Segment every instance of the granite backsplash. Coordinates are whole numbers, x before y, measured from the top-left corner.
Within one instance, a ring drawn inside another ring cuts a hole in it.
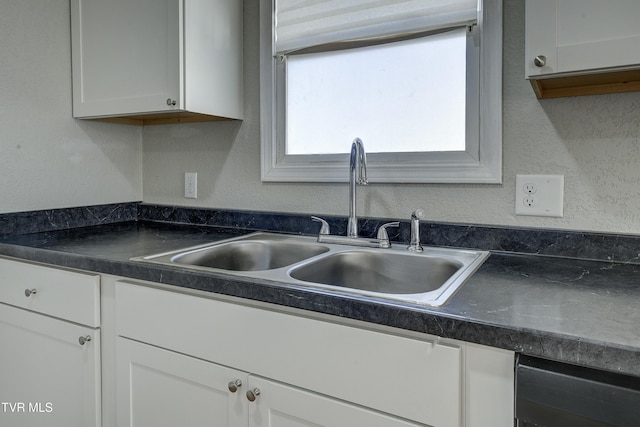
[[[114,204],[0,214],[0,237],[131,221],[147,221],[222,227],[247,230],[257,230],[312,235],[319,232],[319,224],[310,220],[310,215],[270,212],[229,210],[157,205],[134,202]],[[640,236],[573,231],[433,222],[426,220],[421,225],[421,241],[426,245],[472,248],[501,252],[534,254],[620,263],[640,264]],[[409,243],[410,227],[408,219],[372,218],[360,218],[360,235],[374,238],[377,228],[383,223],[400,220],[400,227],[389,229],[391,241]],[[333,234],[345,234],[347,220],[346,216],[322,216],[330,225]]]

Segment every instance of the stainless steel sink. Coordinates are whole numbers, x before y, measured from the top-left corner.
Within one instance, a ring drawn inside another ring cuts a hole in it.
[[[434,291],[439,288],[463,266],[461,262],[440,257],[416,256],[409,256],[391,253],[355,251],[334,254],[291,270],[289,274],[295,279],[373,292],[393,294],[414,294]]]
[[[218,246],[208,247],[180,254],[170,258],[174,263],[230,270],[243,271],[254,271],[274,269],[284,267],[328,251],[326,247],[301,243],[254,240],[242,242],[232,242]]]
[[[185,249],[155,256],[143,258],[150,261],[211,269],[238,271],[256,271],[276,269],[287,266],[329,251],[328,247],[305,241],[301,241],[284,237],[276,238],[272,235],[261,234],[219,243],[210,244],[189,249]]]
[[[398,244],[389,249],[369,248],[357,248],[349,245],[319,244],[313,237],[283,235],[259,232],[236,238],[190,248],[154,255],[132,258],[132,260],[267,280],[277,282],[282,285],[312,288],[322,288],[333,292],[346,293],[432,306],[442,306],[482,264],[490,253],[483,251],[425,247],[422,253],[407,251],[404,245]]]

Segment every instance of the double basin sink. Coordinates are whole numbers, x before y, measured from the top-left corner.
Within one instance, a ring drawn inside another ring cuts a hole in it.
[[[423,252],[409,252],[401,243],[387,249],[358,247],[347,245],[318,243],[315,238],[259,232],[217,242],[159,254],[133,258],[131,260],[206,271],[212,271],[239,276],[274,281],[284,285],[320,288],[331,291],[432,306],[443,306],[448,300],[481,265],[490,253],[483,251],[425,247]]]

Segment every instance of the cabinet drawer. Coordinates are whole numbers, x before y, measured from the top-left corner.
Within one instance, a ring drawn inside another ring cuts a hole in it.
[[[95,274],[89,274],[0,258],[0,302],[93,327],[98,327],[100,322],[99,297],[100,276]]]
[[[413,339],[314,319],[174,292],[119,282],[116,286],[117,335],[130,338],[324,394],[430,425],[439,426],[459,426],[461,422],[462,347],[439,342],[438,338],[425,335],[425,339]]]

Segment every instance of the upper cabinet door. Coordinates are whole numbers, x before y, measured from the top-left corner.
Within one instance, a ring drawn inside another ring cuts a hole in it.
[[[640,0],[526,0],[526,45],[525,54],[527,78],[533,78],[560,73],[566,74],[591,73],[602,70],[611,71],[636,67],[640,64],[640,26],[637,22],[640,15]]]
[[[184,108],[184,101],[180,83],[183,71],[182,62],[183,53],[182,45],[183,2],[174,0],[71,0],[72,24],[74,117],[86,117],[161,111]]]
[[[73,75],[73,114],[75,118],[86,118],[137,124],[169,123],[226,119],[243,119],[242,1],[233,0],[71,0],[72,71]]]

